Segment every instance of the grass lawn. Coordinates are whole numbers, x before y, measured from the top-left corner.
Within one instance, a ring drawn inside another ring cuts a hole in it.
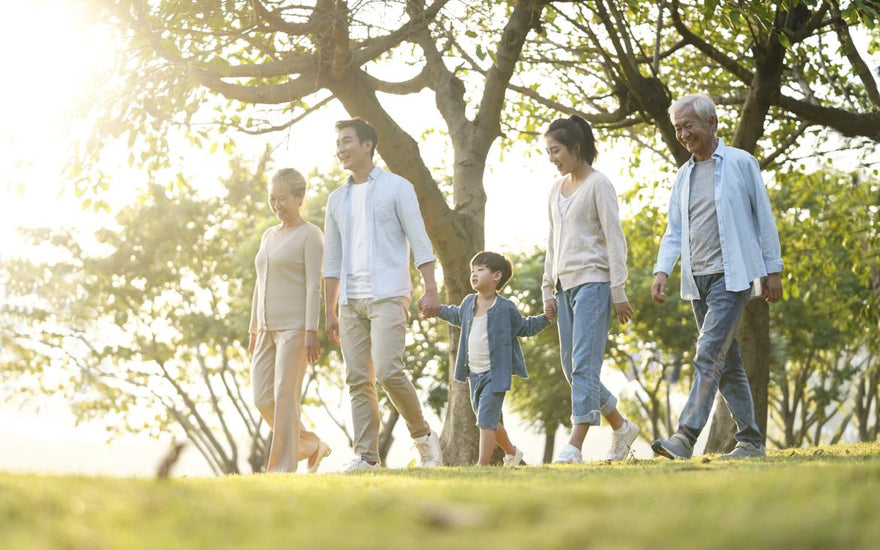
[[[0,474],[0,550],[84,549],[316,549],[369,548],[426,550],[469,549],[631,549],[635,548],[718,549],[880,549],[880,445],[846,445],[770,453],[766,459],[725,463],[697,458],[682,463],[659,459],[623,463],[505,469],[445,468],[430,470],[394,470],[353,475],[264,475],[190,479],[152,480]]]

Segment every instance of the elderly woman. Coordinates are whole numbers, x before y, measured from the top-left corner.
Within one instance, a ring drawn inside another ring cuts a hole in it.
[[[308,472],[316,472],[320,463],[330,452],[330,448],[313,433],[302,428],[301,421],[302,384],[307,364],[318,360],[321,350],[317,335],[319,313],[323,234],[319,228],[303,219],[300,211],[306,188],[305,178],[295,170],[287,168],[277,172],[272,179],[269,192],[269,206],[280,222],[264,233],[255,259],[257,282],[254,292],[250,325],[250,351],[252,355],[252,380],[256,407],[273,431],[267,468],[268,472],[295,472],[299,460],[308,459]]]

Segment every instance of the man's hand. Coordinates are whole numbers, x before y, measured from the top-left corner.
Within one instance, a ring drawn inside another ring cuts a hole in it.
[[[668,275],[662,272],[658,272],[655,277],[655,279],[651,287],[651,292],[653,301],[658,304],[665,304],[667,300],[666,296]]]
[[[326,331],[330,342],[336,345],[340,345],[339,326],[339,321],[335,311],[328,311],[326,314]]]
[[[252,332],[253,333],[250,333],[249,345],[248,349],[249,355],[253,356],[256,341],[257,337],[257,334]]]
[[[634,311],[629,302],[625,301],[626,302],[617,303],[613,304],[614,309],[617,316],[619,320],[622,324],[626,324],[634,316]]]
[[[435,287],[434,289],[427,289],[424,295],[418,300],[418,306],[422,317],[427,318],[436,317],[440,311],[440,304],[439,295]]]
[[[306,330],[304,342],[308,363],[315,363],[320,358],[321,352],[320,343],[316,331]]]
[[[763,293],[764,299],[768,302],[774,302],[779,300],[782,296],[783,290],[781,278],[781,273],[772,273],[768,274],[766,284]]]
[[[555,320],[557,316],[557,301],[554,297],[544,302],[544,313],[549,321]]]

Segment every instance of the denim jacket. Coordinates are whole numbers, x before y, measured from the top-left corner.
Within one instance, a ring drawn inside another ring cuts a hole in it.
[[[523,317],[511,301],[499,295],[494,305],[488,309],[487,327],[493,392],[504,392],[510,390],[512,375],[528,379],[527,371],[518,337],[535,335],[550,324],[545,315]],[[460,382],[466,382],[468,378],[468,337],[473,320],[477,294],[470,294],[464,298],[460,306],[442,305],[439,317],[451,324],[461,328],[459,344],[454,372],[454,379]]]
[[[412,290],[412,285],[408,263],[411,245],[415,268],[436,260],[426,232],[414,188],[408,180],[374,166],[370,174],[367,184],[367,220],[372,228],[370,267],[372,298],[376,300],[398,297],[410,297]],[[350,228],[350,191],[353,184],[350,177],[346,184],[332,192],[328,199],[325,216],[324,278],[340,278],[340,306],[347,303],[347,277],[351,243]]]
[[[715,198],[726,290],[733,292],[746,290],[754,280],[772,273],[781,272],[783,268],[779,238],[772,210],[757,161],[753,156],[742,150],[726,146],[720,138],[712,157],[716,161],[715,174]],[[654,271],[670,274],[677,260],[681,256],[681,297],[685,300],[696,300],[700,297],[691,269],[689,213],[691,172],[694,165],[693,157],[680,168],[673,187],[669,207],[667,228],[661,242]]]

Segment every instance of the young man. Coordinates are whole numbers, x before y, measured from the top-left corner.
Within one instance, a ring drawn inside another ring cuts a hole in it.
[[[434,315],[439,311],[439,297],[434,276],[435,257],[423,223],[414,189],[411,182],[374,166],[373,157],[378,141],[377,131],[361,118],[337,122],[337,158],[351,174],[346,183],[329,195],[325,217],[325,245],[324,270],[326,301],[326,330],[331,342],[341,345],[351,399],[356,457],[347,468],[346,472],[379,468],[378,439],[380,419],[376,386],[378,380],[405,421],[421,457],[422,467],[437,467],[442,461],[438,435],[426,423],[414,386],[403,370],[408,311],[412,290],[408,264],[411,246],[415,265],[422,275],[426,290],[418,305],[423,313]]]
[[[756,158],[744,151],[726,146],[716,135],[718,123],[714,103],[704,95],[688,95],[673,103],[669,110],[678,140],[694,155],[679,170],[672,192],[666,231],[662,239],[654,271],[655,279],[651,289],[653,300],[660,305],[666,302],[667,277],[681,256],[681,298],[691,301],[699,332],[694,360],[695,380],[680,418],[678,429],[670,438],[652,442],[654,452],[671,459],[687,459],[692,456],[693,446],[706,423],[717,391],[721,392],[737,425],[736,449],[720,458],[731,459],[765,455],[763,437],[755,421],[753,400],[736,337],[736,330],[752,289],[753,281],[766,277],[762,298],[773,303],[782,296],[781,272],[783,265],[778,235],[769,200]]]

